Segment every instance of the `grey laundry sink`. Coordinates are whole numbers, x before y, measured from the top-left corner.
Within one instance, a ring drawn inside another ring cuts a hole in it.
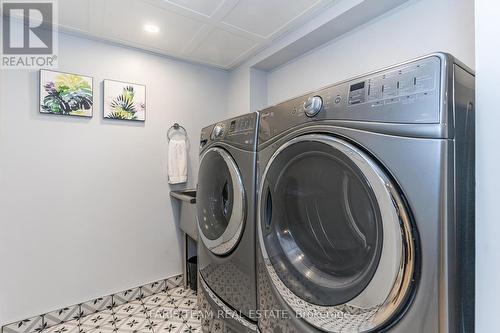
[[[180,229],[190,237],[196,241],[198,240],[198,234],[196,216],[196,190],[192,189],[185,189],[187,190],[171,191],[170,193],[171,197],[175,198],[179,205],[179,223]]]
[[[188,190],[175,191],[171,191],[170,194],[173,197],[182,201],[183,201],[187,202],[191,204],[195,204],[196,202],[196,190],[192,189],[186,189]]]
[[[196,243],[198,239],[197,214],[196,211],[196,190],[192,189],[184,189],[186,190],[172,191],[169,193],[174,200],[174,214],[179,218],[179,226],[184,234],[182,238],[183,242],[182,249],[183,249],[182,258],[183,258],[182,263],[184,288],[187,288],[188,282],[188,278],[187,261],[193,257],[196,261]]]

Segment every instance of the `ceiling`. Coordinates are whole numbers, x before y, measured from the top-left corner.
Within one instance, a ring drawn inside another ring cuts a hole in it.
[[[232,69],[275,40],[304,23],[328,7],[334,4],[337,0],[65,0],[59,2],[59,25],[62,30],[73,32],[151,51],[157,53],[227,69]],[[159,32],[153,33],[145,31],[144,26],[149,24],[159,28]]]

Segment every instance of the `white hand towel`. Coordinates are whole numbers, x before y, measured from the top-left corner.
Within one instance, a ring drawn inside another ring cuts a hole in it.
[[[169,141],[168,152],[168,178],[170,184],[176,184],[183,183],[187,182],[187,145],[186,140],[182,139],[177,139],[173,138]]]

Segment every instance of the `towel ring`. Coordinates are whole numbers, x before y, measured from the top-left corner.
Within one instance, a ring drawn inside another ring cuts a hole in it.
[[[169,141],[170,141],[174,134],[177,132],[183,135],[187,140],[187,130],[182,126],[177,123],[174,123],[173,126],[170,127],[167,133],[167,137]]]

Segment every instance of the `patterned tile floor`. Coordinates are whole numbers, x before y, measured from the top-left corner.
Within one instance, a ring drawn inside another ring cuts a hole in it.
[[[127,303],[99,312],[68,322],[45,329],[42,333],[113,333],[117,332],[132,333],[164,333],[168,332],[183,333],[194,333],[202,332],[199,311],[197,307],[196,293],[191,290],[180,287],[169,290]]]

